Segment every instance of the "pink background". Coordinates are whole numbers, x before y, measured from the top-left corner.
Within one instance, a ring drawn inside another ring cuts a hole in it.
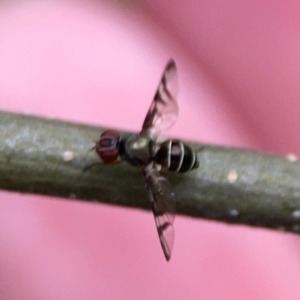
[[[167,60],[172,56],[178,64],[180,92],[179,96],[180,114],[176,125],[166,134],[198,141],[251,148],[281,153],[300,153],[299,117],[300,101],[300,1],[235,1],[187,1],[143,0],[138,3],[120,4],[107,2],[67,1],[47,1],[0,2],[0,109],[133,130],[139,130]],[[297,236],[287,234],[180,217],[175,220],[176,239],[171,263],[166,263],[160,247],[151,213],[102,205],[12,193],[0,192],[0,299],[201,299],[299,299],[300,295],[300,242]]]

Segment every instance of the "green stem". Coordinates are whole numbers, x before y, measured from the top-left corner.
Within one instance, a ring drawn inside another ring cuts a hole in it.
[[[0,189],[56,196],[64,198],[99,202],[137,208],[150,209],[142,175],[140,170],[125,163],[113,166],[99,165],[83,173],[84,167],[92,161],[99,160],[94,152],[89,150],[93,145],[93,141],[99,137],[104,128],[76,124],[24,115],[0,112],[0,129],[2,140],[0,147]],[[190,144],[196,149],[200,165],[199,169],[183,174],[167,174],[174,188],[177,204],[177,213],[184,215],[228,222],[258,226],[296,232],[300,232],[300,165],[298,161],[291,161],[284,157],[237,149],[196,144]]]

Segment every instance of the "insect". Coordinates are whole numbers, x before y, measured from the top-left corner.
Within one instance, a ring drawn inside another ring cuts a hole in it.
[[[166,260],[170,261],[174,240],[174,230],[173,225],[175,213],[175,198],[171,187],[166,177],[161,174],[165,170],[183,173],[199,167],[199,163],[196,154],[191,147],[178,140],[167,140],[161,143],[157,142],[157,136],[164,130],[170,127],[175,123],[178,113],[178,106],[176,98],[178,89],[177,82],[177,72],[174,60],[170,60],[166,66],[153,100],[148,111],[140,133],[121,136],[117,131],[111,130],[103,132],[93,148],[105,164],[113,164],[118,162],[125,161],[134,166],[138,166],[142,170],[151,204],[160,241]]]

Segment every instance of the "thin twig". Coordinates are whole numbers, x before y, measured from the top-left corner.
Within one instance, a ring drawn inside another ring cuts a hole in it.
[[[0,146],[0,188],[13,191],[20,191],[26,193],[33,193],[112,204],[145,209],[150,209],[142,176],[140,170],[125,163],[113,166],[98,165],[85,172],[82,171],[86,165],[97,158],[94,152],[89,152],[94,140],[98,138],[104,128],[88,126],[29,116],[0,112],[0,130],[2,140]],[[196,149],[200,165],[200,169],[184,174],[168,174],[170,181],[174,188],[177,204],[177,213],[189,216],[264,227],[295,232],[300,232],[300,163],[288,158],[237,149],[195,144],[190,144]]]

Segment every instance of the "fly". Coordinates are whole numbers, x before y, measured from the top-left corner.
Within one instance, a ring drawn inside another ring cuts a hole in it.
[[[178,90],[176,65],[174,60],[170,60],[166,66],[153,100],[148,111],[140,133],[121,136],[116,130],[110,130],[103,132],[93,148],[105,164],[113,164],[120,161],[126,161],[130,164],[141,168],[145,181],[154,216],[155,221],[161,245],[166,259],[170,261],[174,240],[174,230],[173,225],[175,214],[175,198],[171,187],[166,177],[162,175],[161,171],[165,170],[183,173],[199,167],[199,163],[195,151],[188,145],[178,140],[167,140],[161,143],[157,142],[157,136],[164,130],[171,127],[175,123],[178,113],[178,104],[176,98]]]

